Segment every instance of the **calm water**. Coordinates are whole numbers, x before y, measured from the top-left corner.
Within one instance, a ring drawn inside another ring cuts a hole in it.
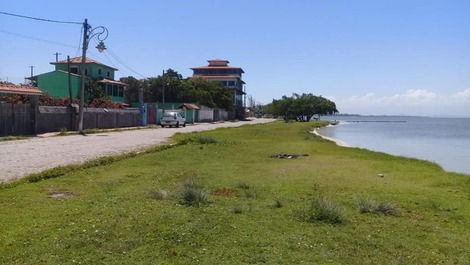
[[[470,118],[440,118],[418,117],[396,116],[335,116],[321,118],[341,121],[339,125],[323,128],[319,132],[323,135],[341,140],[351,146],[365,148],[376,151],[386,152],[390,154],[418,158],[436,162],[448,171],[470,174]]]

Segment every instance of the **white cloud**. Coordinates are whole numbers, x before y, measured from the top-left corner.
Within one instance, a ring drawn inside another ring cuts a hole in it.
[[[467,89],[459,92],[458,92],[453,95],[452,94],[452,98],[458,101],[470,102],[470,88]]]
[[[372,114],[396,114],[419,115],[470,115],[470,88],[453,94],[446,95],[438,94],[432,91],[424,89],[411,89],[404,92],[390,95],[378,95],[372,92],[357,96],[342,99],[337,96],[335,101],[340,112],[347,113]]]

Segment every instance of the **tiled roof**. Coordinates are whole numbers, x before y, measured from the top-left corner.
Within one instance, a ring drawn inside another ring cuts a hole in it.
[[[103,79],[98,81],[100,83],[118,84],[119,85],[127,86],[127,84],[119,81],[107,79]]]
[[[20,86],[14,85],[0,84],[0,93],[16,94],[31,95],[40,95],[44,94],[36,87],[28,86]]]
[[[232,79],[240,79],[240,77],[232,75],[195,75],[192,77],[201,77],[207,79],[219,79],[223,80]]]
[[[109,68],[113,69],[117,71],[118,69],[107,65],[90,58],[87,57],[86,60],[86,64],[96,64],[108,67]],[[75,57],[70,59],[70,63],[74,64],[78,64],[81,63],[82,59],[81,57]],[[55,62],[51,62],[51,64],[67,64],[67,60],[60,60],[62,61]]]
[[[200,107],[194,104],[188,103],[184,103],[182,104],[177,108],[184,108],[192,110],[199,110],[200,108]]]

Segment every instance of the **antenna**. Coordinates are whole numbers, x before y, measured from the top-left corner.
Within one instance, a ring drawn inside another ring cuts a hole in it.
[[[57,52],[52,55],[55,55],[56,62],[58,62],[58,56],[62,54],[58,52]]]

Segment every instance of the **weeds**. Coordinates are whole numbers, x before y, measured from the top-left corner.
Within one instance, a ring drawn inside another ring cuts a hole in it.
[[[233,207],[230,209],[230,213],[231,212],[235,214],[241,214],[243,211],[241,207],[235,206],[237,207]]]
[[[317,199],[312,202],[309,208],[303,210],[297,211],[297,216],[302,220],[308,222],[315,222],[319,221],[331,224],[341,224],[346,222],[346,218],[344,216],[340,207],[333,202],[323,197]]]
[[[168,192],[164,190],[154,189],[152,189],[147,192],[147,196],[151,199],[156,200],[162,200],[167,198],[168,196]]]
[[[361,199],[358,203],[358,208],[360,213],[381,213],[385,215],[393,216],[397,216],[398,212],[396,208],[393,203],[387,202],[377,202],[377,201]]]
[[[250,189],[250,185],[244,182],[239,182],[241,183],[238,183],[237,187],[241,189],[246,190]]]
[[[283,203],[278,199],[275,199],[273,205],[272,204],[273,208],[281,208],[283,207]]]
[[[199,207],[204,204],[208,203],[208,197],[207,193],[203,188],[202,186],[198,184],[193,181],[188,181],[184,183],[183,188],[180,194],[180,204],[188,206]]]
[[[209,136],[205,136],[200,135],[196,136],[189,136],[184,138],[179,141],[178,142],[178,143],[183,145],[192,143],[199,144],[213,144],[219,142],[214,138]]]
[[[58,135],[62,136],[67,135],[67,128],[62,128],[59,130],[59,134]]]

